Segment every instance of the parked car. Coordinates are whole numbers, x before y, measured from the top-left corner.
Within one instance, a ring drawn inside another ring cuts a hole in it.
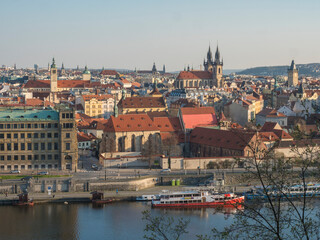
[[[96,171],[100,169],[99,168],[97,164],[92,164],[91,168]]]
[[[41,171],[43,172],[39,172],[38,175],[49,175],[48,171]]]
[[[171,172],[171,169],[167,168],[169,169],[162,169],[160,172],[160,173]]]
[[[13,174],[20,174],[20,170],[11,170],[10,173]]]

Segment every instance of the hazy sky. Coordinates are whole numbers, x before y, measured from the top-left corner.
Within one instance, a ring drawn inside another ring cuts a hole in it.
[[[224,69],[240,69],[264,65],[289,65],[293,57],[297,63],[320,62],[320,1],[316,0],[303,1],[287,0],[222,0],[218,1],[212,0],[139,0],[123,1],[89,0],[0,0],[0,65],[4,64],[10,66],[16,63],[18,67],[30,67],[36,63],[40,66],[47,66],[53,55],[59,67],[64,62],[65,67],[83,67],[86,63],[89,68],[106,68],[151,69],[154,60],[159,70],[165,63],[167,71],[182,70],[188,63],[198,69],[206,54],[209,42],[214,51],[218,42],[224,61]]]

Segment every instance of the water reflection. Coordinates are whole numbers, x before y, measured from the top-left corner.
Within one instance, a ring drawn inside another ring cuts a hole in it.
[[[156,215],[165,214],[166,216],[181,217],[185,219],[190,219],[189,232],[189,239],[194,239],[196,234],[204,234],[209,233],[212,227],[222,226],[233,220],[224,218],[230,213],[228,209],[221,210],[209,208],[189,209],[152,209],[149,204],[138,202],[119,202],[98,207],[91,204],[80,204],[58,205],[60,204],[36,205],[33,207],[22,207],[0,206],[0,215],[2,219],[0,226],[1,239],[30,239],[35,240],[46,239],[50,240],[57,239],[61,240],[84,239],[143,239],[145,223],[142,220],[142,210],[150,210],[152,215]]]

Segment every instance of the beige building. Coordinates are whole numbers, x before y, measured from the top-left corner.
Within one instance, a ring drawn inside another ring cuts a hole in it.
[[[125,115],[120,115],[117,117],[111,116],[106,125],[105,126],[104,133],[101,145],[101,152],[141,152],[143,148],[145,143],[150,139],[154,145],[158,145],[160,147],[161,142],[160,131],[153,123],[149,116],[146,114],[127,114]]]
[[[113,96],[109,94],[104,94],[106,95],[82,95],[81,98],[81,103],[83,107],[84,111],[85,114],[91,117],[96,118],[109,118],[114,111],[114,100]]]
[[[78,155],[77,137],[76,132],[76,127],[73,110],[67,107],[59,106],[59,110],[51,109],[23,109],[5,110],[0,112],[0,171],[21,170],[55,169],[68,170],[76,170]]]

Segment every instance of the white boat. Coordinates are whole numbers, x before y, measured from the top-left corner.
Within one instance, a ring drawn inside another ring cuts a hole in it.
[[[151,201],[157,199],[157,195],[143,195],[138,197],[137,196],[136,201]]]
[[[184,192],[175,192],[171,193],[161,194],[158,199],[152,200],[152,207],[180,207],[184,208],[189,207],[213,207],[217,206],[226,207],[231,207],[238,206],[242,204],[244,200],[244,196],[239,196],[232,193],[218,194],[220,193],[211,193],[207,191],[188,191]]]

